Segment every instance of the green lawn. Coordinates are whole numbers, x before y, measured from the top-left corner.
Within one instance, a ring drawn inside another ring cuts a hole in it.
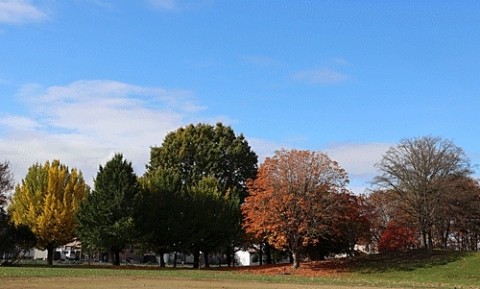
[[[356,259],[349,264],[346,272],[334,277],[306,277],[294,275],[261,275],[235,271],[180,269],[152,269],[132,270],[132,267],[122,266],[115,269],[95,268],[86,268],[85,266],[67,267],[56,266],[52,267],[35,266],[13,267],[0,267],[0,280],[7,280],[31,278],[35,279],[42,278],[63,279],[71,277],[96,278],[109,278],[113,280],[117,277],[128,278],[134,278],[181,280],[190,280],[231,281],[236,284],[240,282],[284,284],[327,285],[354,287],[369,286],[373,287],[392,288],[480,288],[480,253],[444,252],[436,252],[432,255],[428,255],[418,252],[410,252],[409,254],[383,255],[364,256]]]
[[[419,286],[431,284],[443,288],[480,288],[480,253],[470,252],[452,252],[436,251],[431,255],[421,252],[411,252],[387,256],[383,255],[377,255],[365,256],[354,261],[351,269],[352,277],[364,280],[369,284],[380,284],[384,285],[391,284],[406,286]]]

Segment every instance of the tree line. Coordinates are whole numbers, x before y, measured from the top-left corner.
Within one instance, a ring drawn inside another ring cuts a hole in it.
[[[249,248],[258,252],[260,262],[271,262],[272,249],[287,252],[296,269],[304,258],[319,259],[338,253],[354,254],[356,244],[372,246],[377,251],[407,250],[412,248],[477,250],[480,227],[480,185],[472,176],[472,170],[463,150],[447,140],[430,136],[403,140],[388,150],[377,165],[379,174],[374,180],[370,194],[356,196],[349,190],[347,172],[336,162],[321,152],[281,149],[258,165],[258,160],[244,136],[235,134],[231,127],[218,123],[214,126],[206,124],[188,125],[168,134],[160,147],[151,147],[150,160],[143,176],[136,176],[131,163],[118,153],[100,167],[90,189],[79,170],[69,168],[58,160],[32,165],[21,182],[14,187],[7,161],[0,165],[0,253],[14,254],[32,246],[48,250],[47,259],[52,265],[54,249],[75,240],[81,241],[83,252],[105,251],[110,253],[113,265],[120,265],[120,252],[133,245],[158,254],[177,252],[193,254],[193,267],[199,268],[201,252],[205,258],[204,263],[208,267],[210,254],[225,254],[228,264],[233,264],[234,249]],[[7,207],[7,192],[14,190]]]

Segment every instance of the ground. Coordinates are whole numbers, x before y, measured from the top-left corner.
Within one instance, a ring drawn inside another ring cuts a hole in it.
[[[332,260],[305,262],[301,263],[300,268],[294,269],[291,264],[280,264],[256,266],[252,266],[223,268],[222,270],[234,270],[240,272],[246,272],[255,274],[280,275],[288,275],[312,277],[325,276],[337,276],[341,273],[345,273],[346,263],[347,261],[344,259],[334,259]]]
[[[118,277],[114,278],[110,277],[57,277],[55,278],[27,278],[21,279],[17,278],[4,280],[1,287],[3,289],[61,289],[67,288],[72,289],[88,288],[105,289],[132,289],[136,288],[155,289],[189,288],[200,289],[254,289],[258,288],[267,289],[345,289],[353,288],[350,286],[342,286],[302,284],[289,284],[267,283],[237,281],[221,280],[195,280],[177,279],[144,277]],[[363,289],[372,289],[375,287],[360,287]],[[381,289],[378,286],[374,289]]]

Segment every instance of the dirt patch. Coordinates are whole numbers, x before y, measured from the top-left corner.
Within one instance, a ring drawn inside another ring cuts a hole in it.
[[[338,276],[341,274],[346,272],[348,261],[343,259],[335,259],[333,260],[302,262],[299,269],[294,269],[291,264],[279,264],[256,266],[248,266],[236,267],[220,268],[217,270],[223,270],[245,272],[256,274],[271,275],[291,275],[311,277],[326,276]]]
[[[295,284],[262,283],[238,281],[214,280],[198,280],[176,279],[145,277],[92,277],[88,278],[84,277],[54,277],[50,278],[13,278],[3,279],[1,289],[62,289],[66,288],[73,289],[93,288],[100,289],[132,289],[136,288],[155,289],[189,288],[200,289],[255,289],[259,288],[266,289],[344,289],[352,288],[352,286],[313,285]],[[374,289],[370,287],[360,287],[363,289]]]

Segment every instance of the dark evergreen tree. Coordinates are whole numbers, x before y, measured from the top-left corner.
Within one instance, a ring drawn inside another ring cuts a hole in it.
[[[18,260],[22,253],[25,252],[35,246],[36,242],[35,236],[32,232],[27,226],[23,225],[15,226],[11,221],[9,217],[4,210],[0,208],[0,264],[11,264]]]
[[[184,206],[180,193],[181,182],[177,174],[168,170],[159,169],[146,177],[141,178],[142,192],[142,200],[139,204],[140,208],[137,218],[138,238],[139,242],[143,244],[145,248],[153,251],[162,256],[164,253],[178,250],[181,240],[186,238],[179,235],[181,232],[181,213]],[[161,268],[166,266],[161,256],[160,263]]]
[[[0,165],[0,264],[8,264],[14,262],[21,252],[29,249],[35,246],[36,242],[36,239],[34,235],[28,227],[23,225],[15,226],[11,221],[9,215],[7,215],[5,208],[8,192],[13,189],[13,177],[9,167],[9,162],[2,162]]]
[[[104,166],[100,166],[99,171],[94,182],[94,190],[88,195],[87,200],[83,203],[77,216],[79,223],[79,228],[78,233],[83,246],[88,249],[94,248],[108,250],[112,257],[112,264],[116,265],[120,265],[120,259],[119,255],[126,245],[134,241],[135,231],[135,220],[136,210],[140,193],[140,187],[131,163],[123,159],[123,155],[117,154]]]

